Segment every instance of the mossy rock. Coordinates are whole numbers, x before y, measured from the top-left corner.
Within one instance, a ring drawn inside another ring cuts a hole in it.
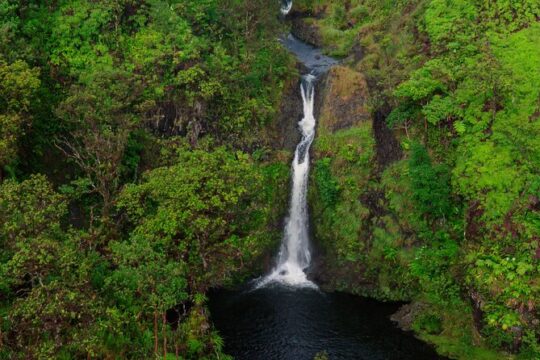
[[[368,96],[369,96],[367,84],[363,74],[345,66],[335,66],[329,72],[321,88],[323,101],[321,107],[319,118],[319,130],[321,133],[328,132],[334,132],[340,129],[349,128],[371,119],[370,111],[367,105]]]

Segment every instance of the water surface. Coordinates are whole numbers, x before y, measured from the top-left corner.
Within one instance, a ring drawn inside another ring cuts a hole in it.
[[[389,320],[389,316],[398,309],[399,304],[387,304],[368,299],[341,293],[326,294],[311,288],[292,288],[277,284],[251,291],[229,291],[221,290],[210,294],[210,306],[212,321],[225,340],[225,351],[239,360],[312,360],[317,352],[326,351],[330,359],[387,360],[430,360],[441,359],[431,347],[399,329]]]
[[[311,74],[318,75],[324,73],[334,65],[338,64],[337,60],[323,54],[322,50],[300,40],[290,33],[280,39],[280,41],[284,47],[296,57],[298,61],[304,65]]]

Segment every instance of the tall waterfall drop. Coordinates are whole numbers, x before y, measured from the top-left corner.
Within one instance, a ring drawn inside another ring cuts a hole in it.
[[[293,1],[291,0],[281,0],[281,6],[280,10],[283,15],[287,15],[290,11],[292,9]]]
[[[303,118],[298,124],[301,135],[301,139],[296,148],[292,164],[292,187],[288,217],[286,222],[281,246],[276,267],[267,275],[256,283],[256,288],[263,287],[270,283],[276,282],[293,286],[318,288],[315,284],[307,279],[305,271],[310,266],[311,260],[309,237],[309,219],[307,199],[310,160],[309,151],[315,136],[316,119],[314,115],[315,85],[318,76],[324,73],[337,63],[336,60],[323,54],[321,50],[303,42],[290,34],[280,39],[284,47],[296,56],[297,60],[307,68],[307,74],[301,77],[300,89],[303,105]],[[281,13],[287,15],[292,7],[292,0],[281,0]]]
[[[309,267],[311,260],[309,241],[307,197],[309,168],[309,150],[314,138],[316,121],[314,115],[314,82],[316,78],[312,73],[302,77],[300,88],[303,104],[303,119],[298,123],[302,137],[296,148],[292,165],[292,189],[289,212],[284,231],[284,236],[281,247],[276,268],[257,285],[259,287],[275,281],[291,285],[317,287],[314,283],[308,280],[304,271]]]

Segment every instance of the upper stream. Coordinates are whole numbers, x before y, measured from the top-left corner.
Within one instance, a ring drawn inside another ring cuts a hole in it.
[[[435,352],[427,345],[396,328],[389,319],[390,314],[398,309],[398,305],[382,303],[346,294],[326,294],[318,290],[318,286],[307,278],[305,271],[309,268],[311,261],[309,222],[307,198],[310,162],[310,147],[315,137],[316,121],[314,113],[316,83],[319,77],[338,62],[324,55],[321,50],[304,43],[290,34],[281,39],[282,44],[305,66],[306,71],[301,79],[299,89],[302,98],[303,118],[297,125],[302,137],[296,148],[291,168],[292,174],[290,203],[288,216],[285,222],[282,243],[274,269],[268,274],[251,284],[244,291],[229,291],[221,290],[210,294],[210,308],[214,324],[224,338],[226,352],[241,360],[312,360],[317,353],[325,351],[331,359],[361,359],[370,360],[399,359],[408,360],[439,359]],[[285,15],[291,10],[292,0],[282,0],[281,12]]]

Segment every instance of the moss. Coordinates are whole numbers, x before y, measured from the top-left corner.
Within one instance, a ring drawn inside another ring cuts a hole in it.
[[[371,131],[371,123],[363,122],[352,128],[339,130],[333,133],[322,130],[314,143],[314,169],[312,173],[309,197],[312,210],[313,227],[316,239],[325,253],[329,274],[348,270],[348,276],[362,273],[363,254],[367,251],[366,232],[369,222],[370,209],[361,201],[361,197],[368,187],[372,170],[374,151],[374,142]],[[343,284],[350,283],[341,276],[334,277]],[[341,285],[336,282],[332,285],[339,288]]]
[[[364,76],[359,72],[344,66],[335,66],[329,72],[323,85],[322,94],[323,99],[318,122],[318,127],[319,135],[323,135],[328,132],[335,132],[336,130],[354,127],[361,123],[371,119],[370,110],[367,104],[368,93],[367,86]]]

